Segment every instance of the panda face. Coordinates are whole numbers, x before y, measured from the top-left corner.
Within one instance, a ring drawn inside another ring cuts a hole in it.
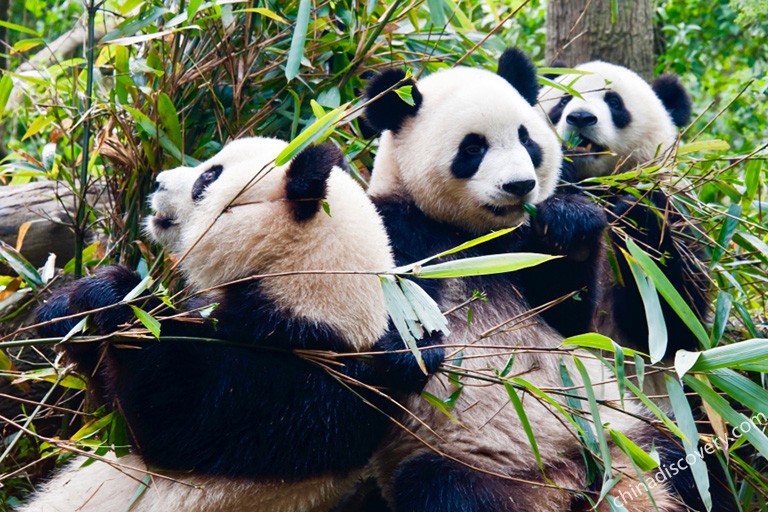
[[[690,113],[690,101],[679,83],[669,84],[675,86],[673,102],[665,101],[659,95],[660,90],[655,83],[653,88],[635,73],[623,67],[601,62],[592,62],[575,67],[588,74],[581,75],[571,74],[558,77],[557,82],[567,85],[578,92],[581,97],[572,96],[552,87],[543,89],[540,95],[540,105],[551,121],[560,136],[571,149],[573,161],[579,178],[601,176],[649,161],[672,146],[676,140],[677,130],[675,124],[684,125]],[[687,115],[675,116],[674,107],[687,108]]]
[[[488,71],[461,67],[441,71],[419,81],[417,85],[421,100],[416,114],[405,118],[397,130],[385,132],[378,153],[369,192],[373,195],[391,193],[393,179],[399,182],[420,209],[432,218],[480,233],[493,229],[512,226],[525,220],[524,203],[538,203],[552,194],[558,177],[561,158],[559,143],[546,122],[506,79]]]
[[[151,198],[151,206],[154,214],[147,219],[146,226],[151,237],[171,252],[180,255],[190,249],[223,212],[240,204],[259,204],[268,205],[284,196],[281,186],[280,172],[273,172],[270,163],[285,145],[283,141],[265,138],[239,139],[229,144],[216,156],[194,168],[182,167],[160,173],[157,178],[157,189]]]

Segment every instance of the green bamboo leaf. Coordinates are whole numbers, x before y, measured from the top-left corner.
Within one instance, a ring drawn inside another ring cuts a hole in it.
[[[723,391],[739,403],[749,408],[757,413],[768,416],[768,391],[745,376],[731,369],[721,369],[708,373],[708,378],[712,384]]]
[[[447,278],[486,275],[510,272],[534,266],[562,257],[535,253],[502,253],[454,260],[413,269],[412,275],[422,278]]]
[[[613,429],[609,429],[609,434],[614,442],[624,453],[628,455],[641,471],[646,472],[654,469],[659,466],[659,462],[653,459],[652,457],[636,444],[622,433]]]
[[[301,62],[304,55],[304,47],[309,23],[312,0],[300,0],[297,17],[285,70],[285,75],[288,82],[295,78],[298,74]]]
[[[635,261],[631,259],[627,259],[631,272],[636,283],[643,303],[648,329],[648,340],[651,364],[654,364],[662,360],[667,350],[668,338],[666,324],[661,307],[658,293],[650,278],[644,274]]]
[[[100,42],[101,44],[132,35],[149,26],[153,25],[155,21],[167,13],[173,12],[171,10],[163,7],[152,7],[138,17],[129,17],[126,22],[122,24],[116,29],[110,32],[103,37]]]
[[[702,460],[697,448],[699,440],[699,434],[688,402],[682,387],[679,382],[665,374],[666,385],[670,400],[678,425],[685,435],[681,438],[686,452],[686,457],[691,456],[695,457],[695,462],[689,464],[696,485],[703,502],[709,511],[712,507],[712,500],[709,490],[710,483],[706,463]],[[695,381],[705,388],[714,393],[709,387],[697,380],[686,376],[686,384],[689,380]]]
[[[657,265],[631,238],[627,238],[626,242],[629,252],[645,274],[651,278],[657,290],[693,333],[706,349],[710,347],[709,336],[694,312],[691,309],[686,302]]]
[[[725,141],[717,139],[710,140],[698,141],[682,145],[679,147],[677,152],[678,156],[701,151],[711,151],[726,150],[730,148],[730,145]]]
[[[14,86],[12,78],[8,74],[4,74],[0,80],[0,119],[2,119],[5,112],[5,108],[7,104],[9,98]]]
[[[130,512],[138,501],[143,495],[149,487],[152,482],[152,477],[150,474],[146,474],[142,479],[134,495],[126,507],[125,512]]]
[[[13,366],[13,364],[11,360],[3,350],[0,350],[0,370],[5,371],[10,370]]]
[[[754,199],[761,182],[760,178],[763,164],[763,159],[752,159],[747,162],[746,167],[744,181],[746,189],[743,195],[741,204],[743,209],[748,209]]]
[[[89,421],[74,434],[70,438],[71,441],[78,441],[92,436],[108,425],[112,420],[116,412],[113,411],[100,418]]]
[[[579,425],[579,430],[581,438],[585,445],[588,451],[594,454],[598,453],[600,449],[596,438],[592,429],[586,419],[580,414],[575,414],[573,418],[575,422]],[[560,375],[564,386],[568,388],[574,388],[575,385],[564,362],[561,360],[560,369]],[[566,402],[569,407],[576,411],[582,411],[581,403],[579,399],[571,394],[566,395]],[[593,460],[591,458],[587,460]]]
[[[82,390],[86,390],[86,383],[78,374],[70,373],[62,378],[56,368],[44,368],[44,369],[24,371],[21,375],[14,383],[30,380],[33,381],[43,381],[51,383],[56,383],[60,386],[70,389]]]
[[[721,339],[725,331],[732,306],[733,298],[730,294],[722,290],[720,290],[717,298],[713,323],[712,334],[711,333],[712,346],[715,346]]]
[[[444,5],[443,0],[427,0],[428,10],[429,10],[430,18],[434,27],[439,29],[443,27],[447,24],[446,18],[444,10]]]
[[[748,364],[768,362],[768,338],[756,338],[717,347],[700,352],[695,363],[691,368],[694,371],[705,371],[728,367],[735,368],[739,368],[743,365]]]
[[[158,128],[156,124],[145,114],[138,109],[125,105],[124,107],[132,116],[136,122],[136,126],[149,137],[158,140],[161,146],[180,162],[184,162],[180,149],[177,147],[164,130]]]
[[[412,96],[412,92],[413,86],[411,85],[406,85],[398,88],[394,90],[400,99],[410,106],[415,106],[415,102]]]
[[[349,102],[337,108],[330,111],[317,120],[304,130],[284,148],[276,158],[274,163],[278,166],[284,165],[304,149],[314,142],[320,142],[321,136],[325,134],[329,128],[335,125],[344,115],[349,105]]]
[[[604,480],[612,478],[612,460],[603,424],[589,374],[585,366],[578,357],[573,356],[574,363],[581,376],[591,413],[601,457],[603,461],[604,469]]]
[[[37,289],[44,286],[44,282],[35,267],[26,260],[15,248],[0,240],[0,260],[4,261],[11,268],[33,289]]]
[[[0,26],[14,31],[32,35],[39,38],[41,37],[41,34],[29,28],[6,21],[0,20]]]
[[[768,264],[768,244],[759,238],[749,233],[741,231],[738,231],[733,234],[732,240],[738,245],[746,251],[754,253],[764,264]]]
[[[147,275],[120,301],[123,302],[129,302],[139,296],[150,287],[153,281],[151,277]]]
[[[509,382],[523,387],[529,392],[544,401],[559,412],[564,418],[568,420],[582,438],[589,438],[593,441],[592,445],[589,445],[590,449],[597,449],[597,445],[587,422],[580,416],[575,417],[564,409],[562,405],[555,400],[549,395],[531,383],[519,377],[513,377],[508,379]],[[573,407],[573,403],[569,403],[569,407]],[[578,401],[573,402],[578,406]],[[574,399],[570,395],[568,399]],[[579,406],[574,408],[580,410]]]
[[[160,334],[161,327],[160,322],[148,313],[141,309],[135,306],[131,305],[130,306],[135,315],[140,321],[152,334],[155,338],[159,338]]]
[[[164,92],[160,92],[157,99],[158,107],[158,112],[161,123],[169,137],[177,148],[182,148],[183,145],[181,127],[179,120],[177,111],[170,97]]]
[[[768,439],[761,429],[757,426],[748,418],[731,407],[728,402],[710,387],[692,376],[688,375],[684,378],[685,385],[687,385],[712,407],[712,409],[737,430],[739,437],[744,436],[764,457],[768,458]]]
[[[574,346],[597,349],[603,351],[616,352],[618,345],[610,338],[598,333],[586,333],[566,338],[562,343],[560,347],[569,346]],[[626,356],[633,357],[642,353],[626,347],[620,347]]]
[[[431,405],[436,408],[445,415],[452,421],[460,425],[461,423],[453,414],[450,409],[449,405],[438,397],[425,391],[422,391],[420,396]]]
[[[273,11],[269,9],[265,8],[247,8],[234,11],[233,14],[245,13],[246,12],[256,13],[284,24],[288,23],[286,20]]]
[[[717,244],[713,250],[710,266],[711,269],[719,262],[732,238],[740,222],[741,212],[741,206],[738,204],[732,204],[729,208],[722,225],[717,238]]]
[[[197,13],[198,10],[202,4],[204,0],[189,0],[187,7],[187,20],[192,21]]]
[[[430,261],[468,249],[507,234],[518,228],[516,227],[512,227],[499,230],[468,241],[450,249],[434,255],[414,263],[399,267],[394,270],[395,273],[406,273],[410,271],[415,267],[420,266]]]
[[[510,399],[527,436],[537,463],[543,474],[544,472],[544,466],[542,462],[540,453],[533,430],[522,403],[515,388],[510,382],[505,382],[504,385]]]

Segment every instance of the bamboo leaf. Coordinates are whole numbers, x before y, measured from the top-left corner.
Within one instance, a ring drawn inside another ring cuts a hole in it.
[[[111,422],[116,412],[113,411],[100,418],[89,421],[74,434],[70,438],[71,441],[78,441],[92,436],[105,427]]]
[[[645,275],[634,260],[628,258],[627,261],[634,279],[637,285],[643,303],[648,329],[648,340],[651,364],[654,364],[662,360],[667,350],[668,337],[666,325],[657,291],[649,277]]]
[[[398,283],[403,292],[406,299],[413,309],[418,319],[429,335],[434,332],[441,332],[446,336],[450,334],[447,320],[440,310],[438,304],[416,283],[408,279],[403,279],[398,277]]]
[[[649,471],[658,467],[659,466],[659,462],[655,460],[647,453],[631,440],[622,433],[613,429],[609,429],[609,434],[616,445],[625,453],[630,457],[640,470],[645,471]]]
[[[450,406],[438,397],[425,391],[422,391],[420,396],[431,405],[436,408],[445,415],[452,421],[457,424],[461,425],[461,423],[453,414],[450,409]]]
[[[285,70],[285,75],[288,82],[295,78],[298,74],[301,62],[304,55],[304,47],[309,23],[311,8],[311,0],[300,0],[297,17]]]
[[[460,259],[412,269],[411,275],[422,278],[444,278],[461,277],[496,274],[510,272],[534,266],[562,257],[535,253],[504,253]]]
[[[146,276],[120,301],[122,302],[129,302],[139,296],[150,287],[153,281],[150,276]]]
[[[693,371],[705,371],[728,367],[735,368],[739,368],[744,365],[764,362],[768,362],[768,338],[756,338],[717,347],[704,351],[695,354],[699,354],[691,368]]]
[[[544,472],[544,466],[542,462],[540,453],[533,430],[522,403],[515,388],[509,382],[505,382],[504,385],[512,404],[523,427],[537,463],[543,474]]]
[[[598,333],[586,333],[566,338],[562,343],[560,347],[569,346],[574,346],[597,349],[603,351],[616,352],[618,345],[610,338]],[[633,357],[642,353],[626,347],[621,347],[625,356]]]
[[[157,99],[158,105],[158,113],[163,127],[173,143],[178,149],[183,147],[182,133],[177,111],[170,97],[164,92],[160,92]]]
[[[41,34],[29,28],[2,20],[0,20],[0,27],[3,27],[13,31],[19,32],[35,36],[35,37],[40,38]]]
[[[43,279],[33,265],[30,264],[15,248],[0,240],[0,259],[10,267],[34,289],[38,289],[44,285]]]
[[[680,379],[692,369],[701,355],[701,352],[694,352],[683,350],[678,350],[675,355],[674,365],[676,373]]]
[[[657,290],[693,333],[697,338],[706,348],[710,347],[709,337],[697,316],[657,265],[646,253],[641,250],[631,238],[627,238],[626,242],[629,252],[645,274],[651,278]]]
[[[758,413],[768,416],[768,391],[745,376],[731,369],[720,369],[707,374],[711,383],[715,386],[723,391],[738,402]]]
[[[135,315],[139,320],[152,334],[156,338],[160,338],[160,333],[161,327],[160,322],[148,313],[141,309],[135,306],[131,305],[130,306]]]
[[[265,8],[247,8],[234,11],[234,14],[243,13],[247,12],[256,13],[284,24],[288,23],[286,20],[273,11],[269,9]]]
[[[432,23],[435,28],[440,28],[444,27],[447,23],[445,15],[444,8],[443,0],[427,0],[428,9]]]
[[[320,142],[321,138],[329,128],[335,125],[344,115],[349,104],[349,102],[327,113],[317,120],[304,130],[284,148],[276,158],[274,163],[278,166],[284,165],[304,149],[314,142]]]
[[[494,239],[507,234],[517,229],[517,227],[513,227],[492,232],[461,244],[455,247],[424,259],[417,262],[399,267],[394,270],[395,273],[407,273],[417,266],[421,266],[430,261],[449,255],[454,254]]]
[[[8,74],[4,74],[0,80],[0,119],[2,119],[5,112],[5,108],[7,104],[9,98],[14,86],[12,78]]]
[[[730,294],[722,290],[720,290],[717,298],[713,323],[712,334],[711,333],[712,346],[715,346],[721,339],[725,331],[730,314],[733,298]]]
[[[695,152],[704,151],[713,151],[726,150],[730,148],[730,145],[725,141],[717,139],[712,140],[696,141],[682,145],[678,148],[677,153],[679,156]]]
[[[427,375],[427,370],[417,343],[417,339],[421,339],[424,335],[423,330],[419,324],[417,316],[404,294],[402,290],[391,276],[380,276],[380,280],[387,308],[391,318],[398,332],[405,343],[407,348],[411,351],[423,373]]]
[[[689,405],[682,387],[679,382],[665,374],[666,385],[670,400],[678,425],[685,435],[681,438],[686,452],[686,457],[691,456],[695,457],[695,462],[689,465],[696,485],[703,502],[709,511],[712,507],[712,500],[709,490],[709,477],[706,464],[702,459],[697,449],[699,438],[699,434]],[[687,376],[686,381],[698,381]]]
[[[586,368],[579,358],[574,356],[573,359],[576,367],[581,376],[591,413],[601,457],[603,461],[604,469],[604,482],[608,479],[612,478],[612,460],[603,424],[601,418],[592,383],[588,372]]]
[[[741,212],[741,206],[738,204],[732,204],[729,208],[722,225],[717,238],[717,244],[713,250],[710,266],[712,268],[720,261],[740,222]]]

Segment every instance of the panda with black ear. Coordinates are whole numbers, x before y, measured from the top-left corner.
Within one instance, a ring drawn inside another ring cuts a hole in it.
[[[563,389],[562,363],[578,388],[583,385],[570,354],[557,351],[563,340],[562,331],[588,328],[593,280],[599,260],[605,218],[600,208],[575,195],[554,195],[562,161],[560,142],[534,107],[539,87],[535,70],[527,56],[511,48],[501,57],[498,74],[483,70],[460,67],[439,71],[416,82],[397,69],[376,76],[367,87],[366,121],[382,132],[368,193],[382,214],[398,264],[413,262],[455,246],[493,230],[521,225],[516,231],[460,253],[462,257],[521,251],[545,252],[563,257],[528,271],[439,281],[428,288],[443,310],[449,310],[450,344],[462,345],[461,353],[451,360],[460,367],[462,387],[442,373],[431,376],[425,390],[439,398],[455,398],[450,417],[418,397],[405,402],[413,415],[400,419],[408,432],[393,428],[372,461],[385,500],[395,512],[420,510],[560,512],[591,509],[585,495],[597,501],[596,489],[591,487],[576,434],[560,422],[553,407],[531,395],[522,397],[527,417],[534,428],[546,480],[532,453],[524,428],[504,386],[490,385],[482,379],[506,368],[508,376],[519,376],[540,389]],[[650,486],[649,493],[630,493],[641,477],[621,450],[611,447],[613,470],[625,473],[609,493],[631,511],[683,511],[684,507],[667,484]],[[685,455],[640,418],[648,413],[635,401],[626,400],[626,411],[600,407],[601,419],[648,450],[653,442],[664,464]],[[578,351],[599,396],[618,407],[618,388],[599,362]],[[530,306],[561,295],[565,290],[582,293],[581,305],[560,304],[574,313],[530,315]],[[681,476],[675,480],[688,503],[695,503],[695,491],[689,476]],[[411,85],[412,105],[402,101],[394,89]],[[471,322],[466,307],[475,290],[484,292],[488,300],[471,302]],[[536,217],[528,219],[526,203],[537,204]],[[597,509],[608,510],[604,500]]]
[[[251,138],[231,142],[222,151],[196,168],[181,168],[161,173],[151,202],[154,213],[147,221],[149,235],[181,259],[180,268],[196,293],[181,311],[161,323],[163,340],[65,346],[64,350],[80,371],[91,377],[100,400],[117,408],[126,420],[133,442],[133,454],[114,461],[117,467],[99,462],[78,470],[82,460],[68,466],[21,508],[21,512],[124,510],[138,496],[132,511],[328,511],[358,478],[390,420],[385,414],[390,403],[357,383],[386,388],[400,394],[418,392],[426,379],[410,354],[390,353],[375,357],[353,355],[359,352],[402,350],[403,343],[389,328],[388,313],[376,274],[394,266],[387,235],[375,208],[357,183],[342,169],[343,155],[330,143],[306,149],[281,168],[272,163],[287,144],[277,139]],[[138,274],[116,265],[58,291],[37,313],[40,323],[102,307],[115,306],[89,315],[96,334],[107,334],[134,319],[131,310],[120,302],[140,281]],[[78,319],[68,319],[39,327],[42,336],[64,336]],[[425,350],[424,361],[431,371],[440,364],[442,351]],[[198,311],[209,304],[219,305],[205,319]],[[328,364],[330,351],[351,355]],[[307,359],[300,351],[323,351],[323,356]],[[145,311],[161,306],[158,300],[147,299]],[[224,343],[201,343],[198,338],[217,338]],[[149,472],[151,484],[142,492],[142,482]],[[321,210],[321,201],[328,201],[330,215]],[[179,337],[196,337],[199,341],[180,341]]]
[[[566,85],[579,93],[578,98],[555,87],[545,87],[540,93],[540,105],[566,144],[573,144],[566,155],[572,160],[571,172],[562,179],[570,182],[629,170],[657,159],[663,163],[677,143],[678,130],[690,121],[691,101],[679,79],[673,75],[663,75],[650,84],[628,68],[604,62],[596,61],[574,67],[583,74],[563,74],[554,79],[560,84]],[[686,241],[697,238],[665,193],[655,190],[641,197],[612,190],[607,197],[610,211],[609,218],[624,234],[611,230],[611,248],[617,260],[620,277],[603,285],[605,292],[596,321],[598,330],[623,343],[648,351],[648,328],[642,300],[623,252],[626,248],[624,236],[631,238],[656,259],[664,273],[701,320],[706,317],[709,285],[700,264],[703,255],[700,245]],[[671,356],[679,349],[695,350],[699,346],[696,337],[665,301],[661,301],[668,335],[667,356]],[[675,230],[687,233],[684,237],[675,236]],[[604,276],[612,276],[613,272],[607,267]]]

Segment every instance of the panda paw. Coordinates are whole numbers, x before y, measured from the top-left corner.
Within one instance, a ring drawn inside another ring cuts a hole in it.
[[[565,255],[576,261],[586,261],[598,248],[603,232],[607,225],[606,217],[602,208],[582,196],[570,194],[553,195],[538,205],[536,216],[532,223],[534,231],[544,249],[553,254]]]
[[[37,328],[39,335],[47,337],[64,337],[80,321],[81,317],[59,320],[59,318],[107,307],[119,303],[140,281],[138,274],[123,266],[115,266],[103,267],[93,276],[82,278],[56,291],[36,312],[36,323],[44,324]],[[121,324],[129,320],[132,316],[131,310],[125,305],[91,313],[91,324],[97,334],[105,334],[113,331]]]
[[[437,372],[444,359],[444,351],[442,347],[443,335],[437,332],[426,335],[417,342],[427,375],[422,369],[410,351],[403,351],[405,344],[396,330],[392,328],[376,345],[375,350],[383,352],[378,362],[385,386],[398,392],[406,394],[420,392],[426,383],[429,375]]]

